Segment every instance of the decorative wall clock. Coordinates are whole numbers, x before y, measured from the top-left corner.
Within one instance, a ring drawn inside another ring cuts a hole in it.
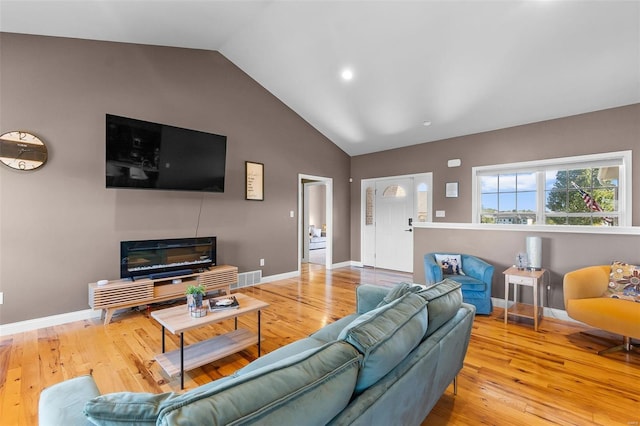
[[[37,169],[46,163],[48,156],[47,148],[43,141],[38,137],[31,133],[23,131],[11,131],[0,135],[0,162],[9,167],[16,170],[24,171]]]

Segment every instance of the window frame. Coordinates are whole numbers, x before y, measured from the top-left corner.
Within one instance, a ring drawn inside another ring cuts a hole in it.
[[[632,226],[632,150],[621,151],[546,159],[493,165],[472,167],[472,223],[481,225],[481,214],[482,213],[480,175],[532,172],[543,172],[554,169],[565,168],[571,169],[596,167],[613,163],[621,167],[618,182],[619,193],[618,198],[618,225],[612,228],[627,227]],[[599,226],[591,225],[550,225],[545,223],[545,185],[543,173],[538,173],[536,192],[537,201],[536,214],[536,223],[531,225],[523,225],[529,227],[550,227],[594,228]],[[517,225],[511,224],[495,224],[502,227],[512,227]]]

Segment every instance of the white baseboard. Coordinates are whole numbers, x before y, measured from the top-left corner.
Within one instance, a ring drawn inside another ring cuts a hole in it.
[[[285,273],[262,277],[260,284],[265,283],[297,277],[301,275],[299,271],[290,271],[292,272],[287,272]]]
[[[86,310],[78,311],[38,318],[12,323],[0,325],[0,336],[4,336],[19,333],[31,331],[52,326],[60,325],[71,322],[100,318],[102,312],[89,309]]]
[[[335,263],[331,265],[331,269],[336,269],[344,267],[359,266],[357,265],[359,262],[361,267],[361,263],[360,262],[348,261],[343,261],[345,262]]]
[[[543,317],[558,319],[563,321],[578,322],[573,319],[569,317],[565,310],[555,308],[543,307]],[[492,298],[493,306],[504,310],[505,304],[505,300],[501,298]]]

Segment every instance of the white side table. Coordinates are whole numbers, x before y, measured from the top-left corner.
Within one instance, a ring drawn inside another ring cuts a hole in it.
[[[537,270],[521,270],[515,267],[511,267],[503,272],[505,279],[505,308],[504,321],[506,325],[508,320],[508,315],[510,315],[527,318],[532,318],[534,321],[534,330],[538,331],[538,323],[542,316],[543,306],[542,300],[540,300],[543,293],[538,291],[544,275],[545,269]],[[523,286],[532,287],[533,293],[533,305],[518,303],[517,300],[518,286]],[[513,284],[513,305],[509,308],[509,284]]]

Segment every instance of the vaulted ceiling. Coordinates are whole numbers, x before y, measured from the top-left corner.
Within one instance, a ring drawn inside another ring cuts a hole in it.
[[[62,1],[0,0],[0,31],[214,50],[219,51],[351,156],[631,104],[640,102],[640,1],[482,1],[356,1],[196,1],[108,0]],[[352,80],[344,80],[341,75],[346,68],[352,70]]]

